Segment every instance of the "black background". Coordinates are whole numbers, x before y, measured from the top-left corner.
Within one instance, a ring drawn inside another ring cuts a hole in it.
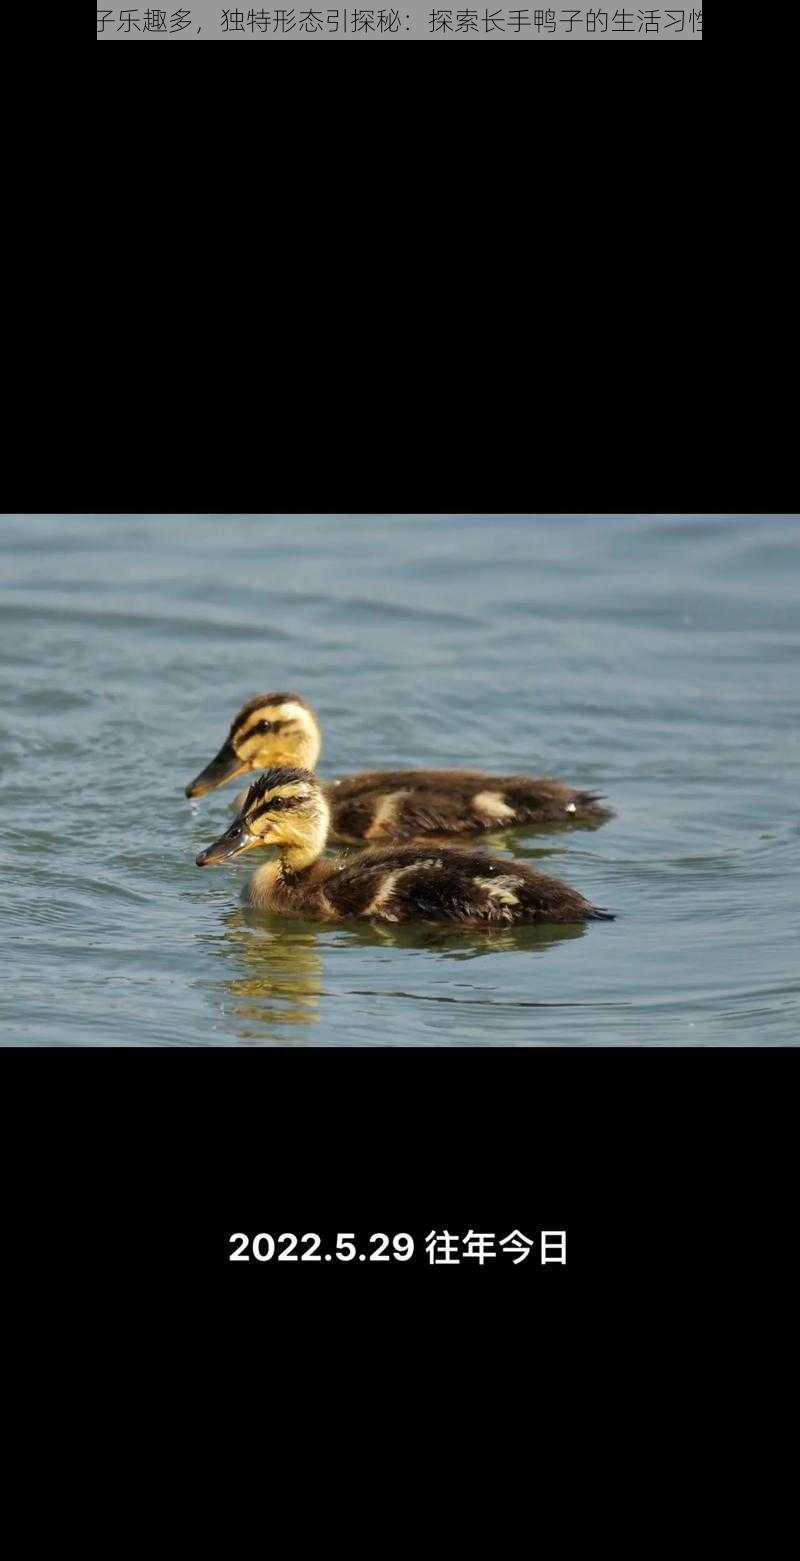
[[[97,1318],[132,1316],[145,1329],[177,1315],[190,1325],[295,1324],[316,1315],[356,1336],[400,1318],[456,1323],[477,1308],[478,1318],[597,1329],[629,1347],[638,1329],[666,1325],[671,1335],[758,1309],[775,1325],[796,1307],[796,1106],[800,1056],[794,1049],[643,1049],[393,1049],[389,1050],[23,1049],[3,1053],[3,1172],[8,1298]],[[418,1248],[410,1263],[230,1263],[230,1234],[238,1232],[315,1232],[333,1249],[337,1232],[354,1232],[366,1252],[371,1232],[410,1232]],[[540,1265],[536,1252],[516,1267],[505,1255],[483,1265],[430,1266],[423,1249],[429,1230],[459,1233],[567,1230],[567,1265]]]

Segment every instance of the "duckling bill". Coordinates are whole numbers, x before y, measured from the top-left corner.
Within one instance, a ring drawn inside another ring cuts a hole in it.
[[[611,816],[594,792],[578,790],[550,777],[496,776],[478,770],[408,770],[361,772],[321,785],[331,812],[330,842],[337,844],[417,839],[427,836],[461,835],[527,824],[593,825]],[[254,696],[242,706],[219,753],[186,788],[186,796],[195,797],[250,771],[284,767],[315,769],[321,746],[321,726],[312,708],[295,693],[273,693]]]
[[[341,860],[323,857],[330,824],[330,805],[313,772],[295,767],[269,770],[250,787],[240,814],[227,831],[196,858],[198,867],[214,866],[258,846],[277,845],[279,856],[254,872],[246,896],[250,905],[279,914],[328,921],[367,917],[395,923],[419,920],[478,926],[545,922],[570,923],[613,918],[610,913],[594,906],[572,887],[520,863],[465,848],[398,845],[369,849]]]
[[[242,761],[229,737],[214,758],[186,789],[186,797],[197,797],[248,771],[250,766]]]

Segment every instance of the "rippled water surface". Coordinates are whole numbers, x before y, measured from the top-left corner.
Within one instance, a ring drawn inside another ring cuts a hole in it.
[[[0,519],[0,941],[3,957],[0,1036],[26,1044],[424,1045],[795,1044],[798,1039],[800,532],[795,518],[4,518]],[[239,896],[254,857],[211,872],[194,867],[195,854],[228,824],[235,785],[189,804],[182,788],[217,750],[243,697],[267,689],[296,689],[319,710],[325,739],[320,772],[329,777],[363,767],[439,764],[558,775],[605,793],[616,815],[599,829],[492,836],[494,849],[540,864],[619,914],[615,923],[497,933],[273,923],[242,909]]]

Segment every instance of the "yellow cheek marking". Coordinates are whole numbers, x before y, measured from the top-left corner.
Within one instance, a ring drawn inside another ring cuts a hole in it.
[[[503,801],[502,797],[499,793],[488,790],[476,794],[472,799],[472,806],[479,812],[495,820],[507,820],[515,817],[515,810]]]
[[[237,746],[236,748],[237,756],[242,760],[245,767],[252,762],[263,744],[260,744],[256,738],[250,739],[245,739],[237,738]]]
[[[387,794],[379,802],[371,824],[365,833],[365,838],[372,839],[384,833],[390,833],[389,827],[396,819],[399,802],[410,793],[408,788]]]

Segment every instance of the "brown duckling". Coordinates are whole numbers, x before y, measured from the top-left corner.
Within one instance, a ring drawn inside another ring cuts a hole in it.
[[[493,776],[479,770],[406,770],[363,772],[322,785],[331,810],[331,842],[341,844],[467,834],[525,824],[594,824],[611,816],[594,793],[576,789],[548,777]],[[321,729],[313,709],[295,693],[273,693],[253,696],[241,708],[219,753],[186,788],[187,797],[195,797],[249,771],[287,766],[315,769],[321,746]]]
[[[228,830],[196,858],[197,866],[213,866],[257,846],[276,845],[280,855],[253,873],[245,897],[253,907],[292,917],[331,921],[365,917],[396,923],[410,921],[453,922],[471,926],[508,925],[531,922],[577,923],[592,919],[613,919],[611,914],[591,905],[577,890],[524,864],[463,847],[394,845],[335,859],[323,857],[330,824],[330,806],[326,795],[312,771],[294,767],[270,769],[249,788],[242,811]]]

